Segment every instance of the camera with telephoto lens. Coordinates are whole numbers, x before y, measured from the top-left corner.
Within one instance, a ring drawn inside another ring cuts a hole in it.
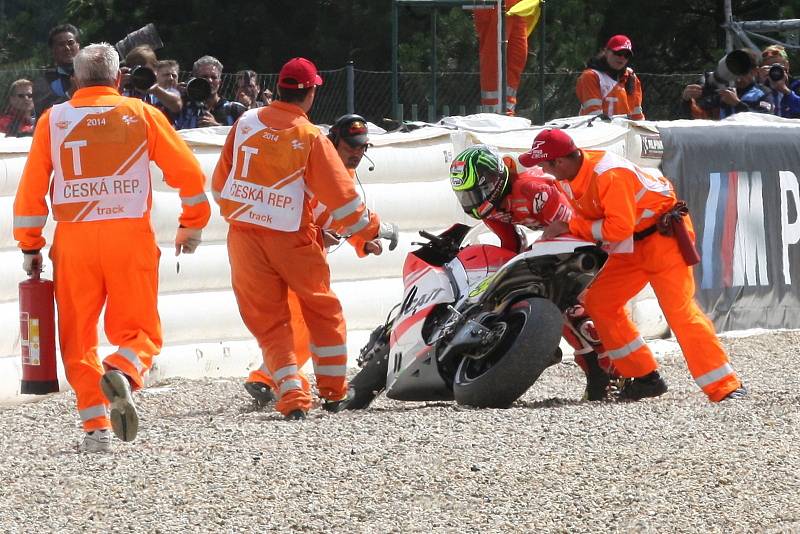
[[[776,82],[780,81],[784,79],[786,75],[785,68],[781,64],[775,63],[770,66],[768,72],[768,76],[770,81]]]
[[[198,109],[198,116],[204,111],[206,110],[206,101],[211,95],[211,84],[206,78],[195,77],[188,80],[186,87],[186,96],[188,101]]]
[[[139,92],[147,92],[156,82],[156,73],[148,67],[140,65],[133,68],[130,72],[130,78],[132,86]]]
[[[746,74],[756,67],[755,63],[751,55],[743,50],[734,50],[722,58],[713,72],[706,73],[703,78],[702,83],[703,87],[701,96],[697,101],[698,106],[706,110],[717,108],[721,106],[721,100],[719,94],[720,90],[731,88],[734,84],[736,78]]]

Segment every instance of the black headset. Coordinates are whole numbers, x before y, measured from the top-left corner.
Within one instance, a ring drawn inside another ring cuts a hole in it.
[[[357,114],[346,114],[337,119],[333,125],[329,129],[328,137],[335,146],[338,146],[338,143],[341,138],[342,128],[347,124],[357,121],[362,121],[365,125],[368,122],[361,116]]]

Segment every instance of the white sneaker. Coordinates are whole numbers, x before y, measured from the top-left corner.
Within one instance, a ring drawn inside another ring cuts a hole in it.
[[[128,377],[118,370],[110,370],[103,375],[100,382],[101,387],[104,394],[111,404],[110,418],[114,434],[123,441],[131,441],[137,436],[139,420],[135,405],[133,401]]]
[[[112,438],[109,429],[102,429],[89,432],[86,433],[83,440],[79,446],[79,452],[93,453],[98,452],[106,452],[110,451]]]

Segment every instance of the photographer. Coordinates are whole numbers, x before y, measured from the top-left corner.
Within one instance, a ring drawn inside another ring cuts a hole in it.
[[[170,120],[174,120],[174,115],[180,112],[182,105],[180,94],[177,90],[165,88],[158,84],[157,72],[159,65],[155,52],[147,44],[133,48],[125,57],[124,65],[120,70],[122,74],[120,85],[120,91],[122,95],[139,99],[161,110]]]
[[[774,108],[770,100],[770,90],[758,82],[758,59],[756,54],[747,48],[730,54],[748,55],[749,68],[744,69],[733,81],[734,87],[720,87],[719,82],[712,73],[706,74],[704,84],[689,84],[683,89],[680,111],[681,118],[706,119],[719,120],[740,112],[772,113]]]
[[[794,79],[790,76],[790,66],[785,48],[779,45],[773,45],[764,49],[759,72],[762,82],[771,89],[770,97],[776,115],[787,118],[800,118],[800,80]]]
[[[231,126],[247,108],[238,102],[233,102],[221,97],[218,93],[220,86],[223,67],[220,61],[213,57],[207,55],[200,58],[194,63],[192,73],[193,78],[187,82],[185,104],[175,123],[176,129],[189,129],[216,126]]]
[[[235,100],[249,109],[257,108],[269,104],[262,93],[257,81],[257,73],[252,70],[242,70],[237,73],[237,80]]]

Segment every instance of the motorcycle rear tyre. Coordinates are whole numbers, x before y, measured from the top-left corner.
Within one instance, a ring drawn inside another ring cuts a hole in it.
[[[533,385],[546,368],[559,362],[558,349],[562,331],[563,319],[561,312],[551,301],[541,298],[530,298],[514,304],[507,314],[499,319],[517,327],[506,333],[500,344],[508,349],[486,370],[480,369],[481,362],[465,357],[458,366],[453,384],[454,396],[458,404],[484,408],[507,408]],[[523,321],[521,328],[518,321]]]

